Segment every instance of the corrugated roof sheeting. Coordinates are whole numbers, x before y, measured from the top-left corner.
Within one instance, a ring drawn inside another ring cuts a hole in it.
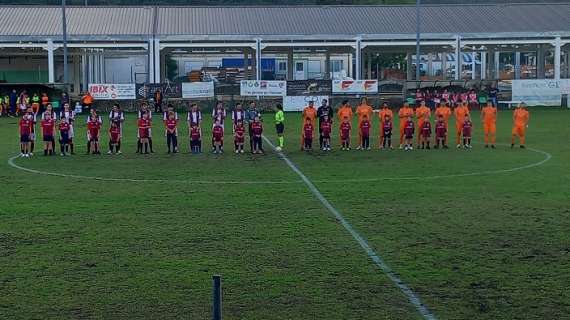
[[[415,34],[415,6],[332,6],[327,7],[163,7],[159,8],[159,34],[168,35],[260,35],[269,34],[273,35],[356,34]],[[570,30],[570,4],[545,4],[535,5],[526,5],[482,5],[460,6],[426,6],[422,8],[421,33],[486,33],[511,32],[548,32]]]
[[[415,6],[313,6],[271,7],[158,7],[158,17],[157,34],[165,36],[262,35],[300,36],[307,35],[346,35],[415,34]],[[522,33],[570,32],[570,4],[528,4],[508,5],[497,5],[423,6],[422,11],[421,33],[440,34]],[[152,35],[154,16],[154,7],[69,7],[67,11],[68,19],[68,32],[69,36],[125,36]],[[0,36],[61,36],[61,7],[15,6],[0,6]]]

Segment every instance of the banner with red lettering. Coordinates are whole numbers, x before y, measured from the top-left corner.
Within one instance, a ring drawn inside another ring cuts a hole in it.
[[[378,80],[333,80],[332,89],[332,94],[374,94],[378,93]]]
[[[136,99],[136,88],[135,84],[89,84],[88,90],[95,100],[129,100]]]

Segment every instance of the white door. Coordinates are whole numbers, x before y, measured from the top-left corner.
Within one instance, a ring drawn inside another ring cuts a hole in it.
[[[294,66],[294,80],[307,80],[307,61],[305,60],[298,60],[300,61],[295,61]]]

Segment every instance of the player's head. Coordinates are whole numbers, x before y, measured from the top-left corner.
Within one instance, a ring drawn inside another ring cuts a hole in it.
[[[255,109],[256,107],[256,102],[255,101],[251,101],[250,104],[250,108],[251,108]]]
[[[347,106],[348,104],[348,100],[343,100],[342,103],[343,106]]]
[[[361,104],[367,104],[368,102],[368,98],[367,97],[363,97],[361,100]]]
[[[242,121],[241,119],[237,121],[237,125],[239,126],[243,126],[243,119]]]
[[[276,109],[280,111],[283,111],[283,107],[279,102],[276,106]]]
[[[175,119],[175,115],[173,111],[170,111],[168,114],[168,118],[171,120],[174,120]]]
[[[424,120],[429,121],[430,117],[428,114],[425,114],[424,116]]]
[[[66,102],[63,106],[64,108],[64,110],[69,110],[70,106],[69,103]]]
[[[198,107],[197,103],[192,103],[191,106],[192,110],[196,111],[198,108]]]
[[[218,102],[216,106],[217,109],[222,109],[223,107],[223,102]]]
[[[321,104],[322,106],[326,106],[328,102],[327,99],[323,99]]]
[[[470,120],[470,116],[471,115],[467,114],[465,116],[465,121],[466,121]]]
[[[411,121],[412,119],[411,115],[410,117],[409,115],[407,118],[408,121]]]
[[[242,103],[239,103],[239,101],[236,105],[236,109],[241,110],[242,108]]]
[[[308,106],[311,107],[313,107],[314,106],[314,102],[315,101],[311,100],[308,102]]]
[[[53,105],[50,103],[48,103],[46,107],[47,111],[51,111],[53,109]]]
[[[425,107],[426,103],[423,99],[420,103],[421,106],[424,107]]]
[[[348,123],[349,122],[349,118],[348,117],[344,117],[343,120],[344,123]]]
[[[525,109],[527,106],[525,102],[521,102],[523,103],[520,103],[519,107]]]
[[[443,115],[441,114],[439,114],[438,117],[439,120],[443,120]]]
[[[117,127],[117,122],[116,121],[112,121],[111,124],[112,127]]]
[[[142,116],[144,119],[148,119],[149,117],[149,116],[148,112],[143,112]]]
[[[390,116],[389,115],[385,115],[384,119],[385,121],[389,121],[390,120]]]
[[[382,108],[388,109],[387,108],[389,107],[387,102],[383,102],[382,104]]]
[[[305,117],[305,123],[311,123],[311,118],[307,117],[306,119]]]
[[[486,105],[488,107],[493,107],[493,103],[490,101],[488,101]]]
[[[368,120],[368,116],[367,115],[363,115],[363,120],[367,120],[366,121]]]

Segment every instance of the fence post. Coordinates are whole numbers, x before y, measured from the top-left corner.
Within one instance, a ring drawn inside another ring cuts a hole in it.
[[[215,320],[222,320],[222,298],[221,279],[221,275],[214,275],[213,278],[213,298],[212,319]]]

